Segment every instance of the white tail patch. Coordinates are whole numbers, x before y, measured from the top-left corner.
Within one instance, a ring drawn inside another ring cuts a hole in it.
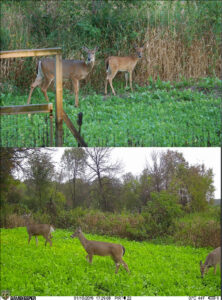
[[[51,225],[50,228],[50,233],[55,231],[55,230]]]
[[[109,65],[108,66],[107,70],[106,68],[106,73],[111,74],[112,73]]]
[[[37,78],[39,79],[43,79],[44,78],[44,74],[43,74],[41,65],[41,61],[39,61],[38,68]]]

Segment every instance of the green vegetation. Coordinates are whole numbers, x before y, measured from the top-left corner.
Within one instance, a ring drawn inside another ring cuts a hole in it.
[[[86,81],[98,91],[103,86],[105,77],[104,60],[108,55],[127,55],[133,51],[133,45],[148,41],[148,46],[145,50],[144,57],[134,74],[134,79],[139,85],[146,84],[149,75],[155,79],[159,77],[163,80],[178,80],[182,77],[186,78],[199,78],[203,76],[220,76],[221,72],[220,46],[221,42],[221,12],[222,6],[221,1],[153,1],[123,0],[75,0],[51,2],[47,1],[17,1],[2,1],[1,8],[1,29],[0,40],[2,50],[39,48],[62,47],[64,58],[81,59],[81,46],[94,47],[99,45],[99,51],[96,57],[96,66]],[[7,64],[3,62],[1,66],[1,72],[3,79],[12,82],[17,86],[24,88],[29,86],[34,76],[36,59],[18,59]]]
[[[116,147],[121,146],[125,147],[130,146],[164,146],[168,147],[173,146],[220,146],[221,133],[220,110],[220,98],[217,93],[222,86],[221,80],[217,79],[205,78],[195,83],[191,81],[185,81],[178,83],[163,82],[159,80],[155,82],[150,79],[148,87],[136,87],[136,91],[132,93],[126,93],[122,87],[118,91],[119,96],[104,97],[91,91],[91,95],[85,95],[80,92],[80,106],[77,110],[74,106],[74,95],[64,91],[64,109],[74,124],[76,124],[77,115],[79,111],[83,112],[83,124],[81,133],[89,146],[103,146]],[[1,146],[38,146],[49,145],[49,117],[36,115],[30,117],[25,116],[3,116],[1,122],[2,133],[1,140]],[[22,95],[16,95],[9,93],[4,93],[2,96],[2,105],[21,105],[26,103],[26,96]],[[64,124],[64,146],[77,146],[77,143],[68,128]],[[38,90],[33,94],[32,103],[43,103],[42,91]],[[53,103],[55,98],[54,93],[49,92],[49,97]]]
[[[214,206],[210,204],[214,198],[213,171],[202,165],[189,165],[180,152],[168,150],[164,152],[153,152],[151,156],[152,165],[146,165],[141,173],[136,176],[130,173],[123,174],[121,178],[116,176],[121,172],[121,161],[112,160],[112,148],[79,148],[65,149],[60,161],[56,161],[56,168],[52,159],[58,150],[54,149],[44,149],[2,148],[1,155],[0,183],[1,193],[1,226],[8,228],[12,228],[25,225],[23,214],[32,211],[32,222],[52,224],[57,228],[69,229],[81,226],[84,232],[120,237],[140,241],[149,240],[186,245],[197,247],[217,247],[220,243],[220,206]],[[16,169],[23,176],[23,180],[15,179]]]
[[[112,295],[163,296],[184,296],[188,295],[209,296],[219,296],[221,283],[219,268],[215,277],[212,268],[205,277],[201,279],[199,267],[199,261],[204,260],[211,249],[205,248],[180,247],[172,245],[156,245],[146,242],[138,242],[112,237],[87,234],[87,238],[90,239],[120,243],[125,247],[126,251],[124,258],[128,265],[131,272],[128,274],[121,266],[117,276],[115,272],[115,265],[109,257],[102,257],[94,256],[92,266],[85,259],[85,251],[78,239],[70,239],[71,231],[63,230],[56,230],[53,234],[53,246],[45,248],[43,238],[39,236],[39,244],[36,248],[34,237],[28,246],[28,236],[25,228],[1,229],[1,287],[10,291],[11,295],[20,295],[24,296],[33,295],[55,295],[59,296],[70,295],[82,295],[86,296],[95,295]]]

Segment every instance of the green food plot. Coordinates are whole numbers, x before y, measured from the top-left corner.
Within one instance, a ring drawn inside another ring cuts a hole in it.
[[[83,122],[81,133],[88,146],[102,146],[115,147],[142,146],[146,147],[159,146],[174,147],[193,146],[220,146],[221,134],[220,103],[220,97],[213,93],[206,93],[202,92],[200,87],[195,90],[189,89],[182,89],[179,85],[176,87],[167,82],[159,82],[159,84],[136,88],[137,91],[132,93],[124,90],[119,90],[117,96],[105,96],[94,93],[85,97],[80,92],[80,108],[74,108],[74,95],[65,91],[63,104],[64,110],[72,121],[75,126],[77,126],[77,113],[83,112]],[[33,146],[47,146],[49,141],[49,120],[42,114],[29,117],[27,115],[19,116],[3,116],[1,124],[2,128],[1,146]],[[10,94],[3,94],[2,101],[3,105],[20,105],[26,103],[26,97],[22,95],[18,96],[14,96]],[[64,125],[64,146],[76,146],[78,144],[65,124]],[[32,103],[44,103],[43,97],[40,90],[36,90],[32,98]],[[48,92],[50,101],[54,102],[55,96],[53,92]],[[16,130],[21,132],[21,134],[17,134]]]
[[[33,295],[55,295],[59,296],[66,295],[135,295],[139,296],[172,295],[176,296],[193,295],[211,296],[220,295],[220,273],[218,268],[216,276],[212,273],[214,269],[210,269],[207,275],[201,280],[199,265],[200,260],[204,260],[211,249],[186,247],[180,247],[172,245],[155,245],[148,242],[141,242],[129,241],[124,239],[86,234],[88,239],[119,243],[125,246],[126,252],[123,258],[130,268],[130,274],[121,266],[119,272],[115,275],[115,263],[108,257],[94,256],[92,266],[85,259],[86,253],[79,240],[70,238],[71,232],[64,230],[56,230],[53,234],[53,246],[44,247],[44,239],[39,236],[39,244],[36,248],[34,236],[28,246],[28,235],[25,228],[17,228],[13,229],[1,229],[1,282],[3,290],[8,289],[12,295],[20,295],[24,296]]]

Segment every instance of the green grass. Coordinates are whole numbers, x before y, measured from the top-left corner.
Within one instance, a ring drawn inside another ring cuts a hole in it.
[[[177,220],[180,222],[184,222],[191,223],[198,218],[201,220],[205,221],[205,222],[214,220],[215,221],[220,222],[221,214],[221,210],[220,206],[208,206],[206,210],[204,211],[197,212],[187,213],[182,217]]]
[[[83,112],[83,123],[81,132],[88,146],[145,146],[149,147],[154,146],[178,147],[189,146],[220,146],[221,142],[220,97],[214,93],[214,88],[221,85],[221,81],[217,79],[201,79],[196,85],[197,89],[186,88],[192,82],[183,82],[183,90],[174,83],[158,81],[154,83],[150,81],[147,87],[137,87],[133,93],[127,92],[123,89],[116,90],[118,95],[105,97],[101,94],[91,93],[91,95],[85,96],[80,92],[80,108],[74,108],[74,95],[70,93],[64,92],[64,110],[76,126],[77,112]],[[21,116],[20,121],[13,121],[14,116],[7,117],[7,119],[2,118],[2,146],[31,146],[32,139],[30,137],[34,135],[37,139],[34,146],[41,146],[44,144],[43,131],[44,126],[48,128],[43,118],[36,115],[30,119],[26,116]],[[25,104],[27,96],[7,94],[3,94],[2,99],[3,105],[21,104]],[[67,127],[64,124],[64,146],[77,146],[77,144]],[[19,135],[15,133],[9,134],[12,130],[6,130],[11,126],[12,128],[31,128],[31,133],[26,134],[24,129],[21,130],[23,138],[23,142],[17,145]],[[32,99],[32,103],[43,103],[43,96],[39,90],[34,93]],[[53,92],[49,92],[49,97],[53,103],[55,96]],[[207,93],[200,90],[200,87],[207,87],[208,91]],[[14,122],[16,125],[10,125]]]
[[[39,236],[39,244],[36,248],[34,237],[27,245],[28,236],[25,228],[1,229],[1,278],[2,290],[8,289],[12,295],[36,295],[40,296],[47,295],[55,295],[59,296],[66,295],[135,295],[139,296],[166,295],[194,295],[211,296],[220,295],[220,273],[218,268],[216,277],[211,268],[205,278],[201,279],[199,267],[199,261],[204,260],[210,249],[203,248],[181,247],[170,245],[155,245],[148,242],[137,242],[111,237],[98,236],[89,234],[86,235],[88,239],[107,241],[119,243],[125,246],[126,251],[124,258],[131,272],[127,273],[121,265],[119,273],[115,275],[115,265],[109,257],[94,256],[92,266],[85,259],[86,254],[79,240],[70,238],[71,232],[64,230],[56,230],[53,234],[53,246],[45,248],[43,238]]]

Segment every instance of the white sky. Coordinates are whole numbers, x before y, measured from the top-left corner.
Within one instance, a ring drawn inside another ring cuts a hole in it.
[[[169,148],[162,147],[160,148],[151,147],[145,148],[136,147],[126,148],[117,147],[113,149],[112,156],[114,160],[118,160],[122,161],[123,165],[123,174],[129,172],[135,175],[139,175],[145,167],[147,162],[151,165],[151,154],[153,151],[160,152],[169,150],[177,151],[183,153],[184,159],[190,164],[188,165],[204,164],[207,169],[212,168],[214,176],[215,196],[216,200],[221,198],[221,150],[219,147],[211,148],[203,148],[199,147],[187,148],[175,148],[177,147]],[[63,153],[66,148],[53,148],[58,150],[53,154],[54,161],[59,163]]]

